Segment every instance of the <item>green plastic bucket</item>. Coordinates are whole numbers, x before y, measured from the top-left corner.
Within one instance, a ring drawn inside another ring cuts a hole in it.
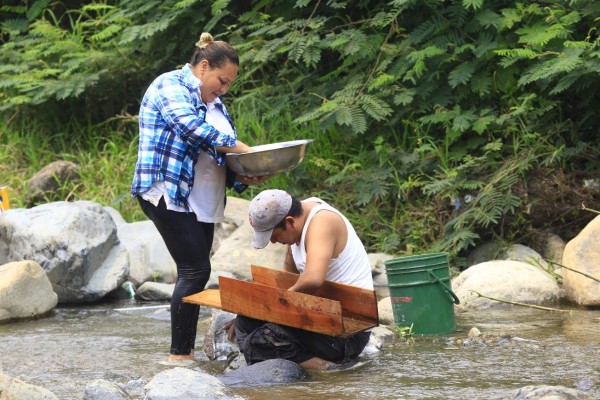
[[[387,276],[395,323],[400,327],[412,327],[412,333],[424,335],[450,333],[456,330],[453,304],[459,304],[459,299],[452,291],[450,287],[450,277],[447,252],[402,257],[388,260],[384,262]]]

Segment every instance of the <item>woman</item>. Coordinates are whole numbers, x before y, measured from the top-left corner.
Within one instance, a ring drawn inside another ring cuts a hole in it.
[[[234,125],[220,98],[236,78],[239,61],[236,51],[227,42],[215,41],[209,33],[202,33],[190,62],[180,69],[163,74],[154,80],[144,95],[139,114],[140,134],[138,156],[131,192],[138,200],[143,211],[156,226],[177,266],[178,277],[171,301],[171,346],[168,361],[193,360],[199,306],[181,302],[183,297],[202,291],[209,279],[211,267],[209,258],[213,240],[214,224],[224,219],[225,187],[234,187],[239,193],[250,184],[259,184],[267,178],[236,177],[225,165],[225,152],[239,153],[252,151],[250,147],[238,140]]]

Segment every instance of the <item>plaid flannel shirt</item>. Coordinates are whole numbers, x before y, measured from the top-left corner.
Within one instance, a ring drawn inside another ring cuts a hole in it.
[[[215,106],[219,107],[233,128],[233,135],[228,135],[220,132],[205,122],[206,108],[201,99],[199,89],[202,82],[191,73],[190,65],[186,64],[181,69],[165,73],[154,80],[144,95],[139,112],[139,129],[140,133],[138,155],[131,191],[132,196],[145,192],[157,181],[164,181],[171,203],[188,208],[187,199],[192,189],[194,178],[194,166],[200,151],[205,151],[221,166],[225,164],[225,154],[216,151],[214,146],[235,146],[237,139],[237,134],[229,114],[220,99],[215,100]],[[233,186],[232,174],[228,173],[228,186]],[[246,185],[239,185],[235,187],[238,192],[245,189]]]

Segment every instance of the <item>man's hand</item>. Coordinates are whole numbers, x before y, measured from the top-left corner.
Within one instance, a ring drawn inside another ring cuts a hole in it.
[[[223,330],[227,330],[227,338],[229,341],[233,341],[235,337],[235,323],[236,319],[234,317],[234,319],[230,321],[223,325]]]

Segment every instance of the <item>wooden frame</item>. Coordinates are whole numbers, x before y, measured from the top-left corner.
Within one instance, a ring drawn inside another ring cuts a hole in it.
[[[219,277],[219,290],[211,289],[183,298],[184,302],[202,305],[258,319],[329,335],[345,337],[360,332],[378,325],[377,299],[374,291],[348,285],[327,281],[316,295],[311,295],[287,291],[299,279],[297,274],[251,265],[253,282],[248,282],[225,277]]]

